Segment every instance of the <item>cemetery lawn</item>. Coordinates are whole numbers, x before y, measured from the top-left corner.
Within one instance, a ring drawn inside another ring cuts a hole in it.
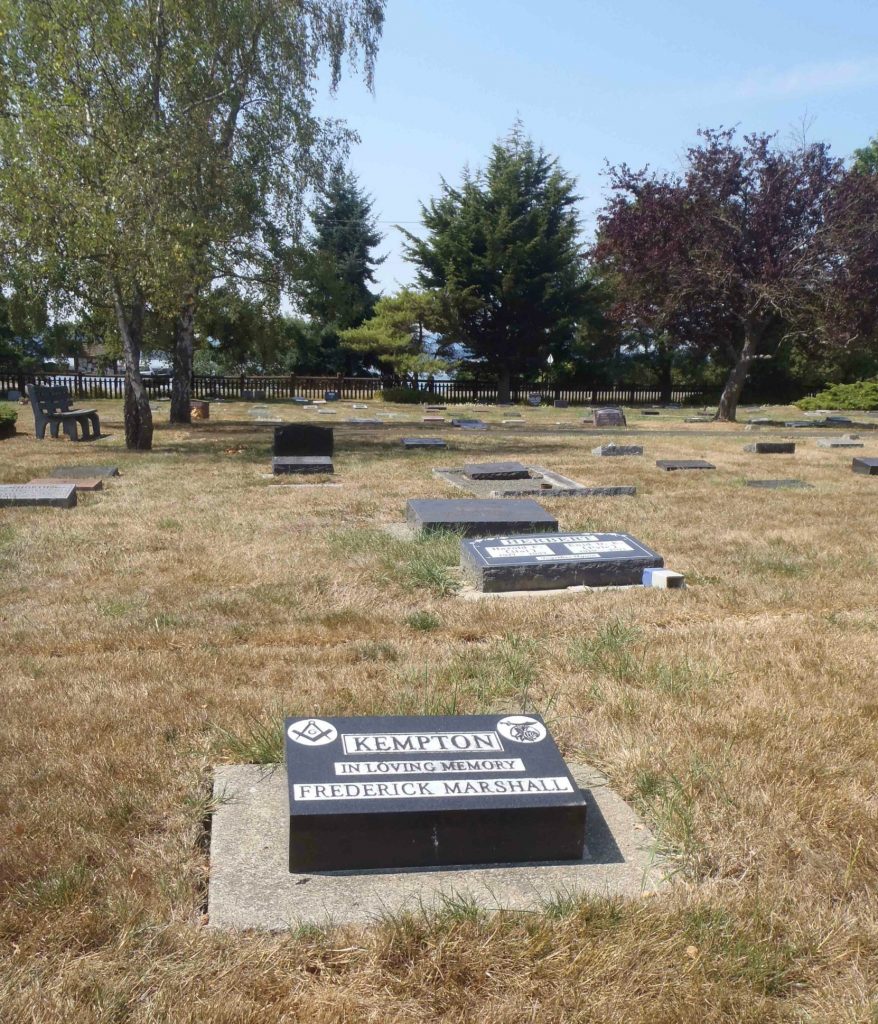
[[[269,481],[271,425],[250,422],[245,403],[213,404],[210,421],[179,429],[159,422],[151,455],[124,451],[120,402],[98,402],[102,425],[113,437],[93,445],[34,440],[30,409],[20,409],[17,437],[0,443],[3,482],[24,482],[64,464],[117,463],[123,474],[70,510],[0,509],[0,708],[0,1021],[22,1022],[290,1022],[703,1024],[707,1022],[877,1022],[878,1007],[878,480],[850,472],[852,455],[878,456],[878,431],[858,450],[817,449],[815,439],[842,433],[682,424],[684,412],[629,416],[629,431],[581,431],[582,410],[522,409],[525,425],[500,427],[503,410],[468,410],[493,425],[483,433],[421,423],[420,409],[371,403],[371,412],[318,416],[285,404],[270,407],[282,419],[337,424],[334,486]],[[216,933],[206,926],[211,766],[278,759],[282,716],[493,712],[541,711],[568,759],[594,764],[642,814],[674,858],[674,879],[662,892],[635,902],[558,897],[540,914],[488,914],[453,900],[439,914],[384,918],[371,929],[313,928],[284,934]],[[466,601],[459,594],[456,539],[406,540],[398,531],[408,497],[467,497],[431,475],[430,468],[516,458],[591,484],[637,484],[637,498],[556,499],[550,505],[566,531],[628,531],[688,576],[686,591],[621,590],[556,598]],[[745,443],[791,437],[798,442],[795,456],[745,454]],[[643,457],[597,458],[590,449],[609,440],[645,445]],[[717,471],[662,473],[655,459],[707,458]],[[745,488],[751,479],[799,478],[814,486],[806,491]],[[449,451],[403,451],[402,436],[445,436]],[[344,427],[345,418],[395,412],[384,428]]]

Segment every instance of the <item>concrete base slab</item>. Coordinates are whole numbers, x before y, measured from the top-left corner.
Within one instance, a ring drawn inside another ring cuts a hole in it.
[[[103,489],[103,478],[95,477],[51,477],[34,478],[28,482],[33,485],[43,485],[72,484],[78,492],[89,492],[98,491]]]
[[[294,874],[288,871],[288,797],[284,766],[269,769],[256,765],[221,766],[215,769],[209,893],[209,926],[218,929],[251,929],[279,931],[303,925],[368,925],[391,913],[438,910],[449,897],[469,897],[488,910],[539,911],[553,896],[586,893],[634,898],[665,885],[670,863],[655,853],[655,838],[631,808],[608,787],[606,777],[582,764],[569,766],[587,801],[586,856],[582,861],[550,864]]]
[[[498,481],[473,479],[465,473],[465,469],[439,468],[433,470],[434,475],[456,487],[482,498],[549,497],[582,497],[632,495],[637,491],[633,486],[589,487],[540,466],[526,466],[528,476],[523,479]]]
[[[605,586],[598,588],[579,585],[561,589],[518,591],[486,592],[480,591],[469,585],[462,587],[457,593],[457,597],[466,601],[478,601],[488,599],[503,599],[512,600],[533,598],[558,597],[587,594],[596,595],[610,591],[627,590],[631,589],[644,590],[642,584],[615,585]]]

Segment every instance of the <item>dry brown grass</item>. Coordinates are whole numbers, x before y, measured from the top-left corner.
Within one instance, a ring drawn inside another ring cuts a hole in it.
[[[648,434],[644,459],[598,459],[589,454],[597,439],[548,429],[554,422],[578,423],[576,410],[527,412],[529,427],[452,435],[459,451],[403,453],[395,443],[401,435],[432,431],[408,408],[383,431],[337,427],[337,487],[274,488],[264,479],[271,428],[248,423],[244,405],[212,406],[210,423],[158,431],[152,455],[125,454],[117,403],[101,403],[102,419],[116,437],[91,448],[21,436],[0,444],[3,480],[27,480],[65,462],[119,462],[125,475],[71,511],[0,510],[2,697],[0,816],[0,1019],[6,1024],[28,1021],[413,1022],[878,1022],[878,694],[877,481],[849,473],[850,452],[820,450],[802,437],[796,457],[744,455],[742,429],[631,420]],[[462,905],[430,919],[396,917],[371,929],[277,935],[217,935],[202,926],[207,862],[201,841],[212,762],[271,755],[270,722],[282,713],[473,712],[526,705],[548,715],[565,753],[599,765],[680,855],[680,871],[667,893],[636,903],[558,901],[545,915],[482,916]],[[455,596],[454,544],[442,538],[421,545],[392,538],[380,527],[401,521],[407,497],[462,495],[430,477],[430,467],[501,453],[549,466],[580,481],[637,483],[638,498],[556,502],[563,529],[629,530],[690,576],[686,592],[619,591],[541,600],[465,602]],[[708,457],[721,468],[710,474],[661,474],[656,457]],[[763,492],[742,487],[744,476],[807,478],[814,490]],[[282,406],[283,417],[331,421]]]

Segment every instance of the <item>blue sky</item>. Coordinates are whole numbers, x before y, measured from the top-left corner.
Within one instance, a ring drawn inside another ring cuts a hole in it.
[[[529,134],[577,178],[586,235],[602,201],[604,160],[674,169],[699,126],[740,125],[743,131],[776,131],[785,142],[807,122],[809,138],[828,141],[837,155],[846,155],[878,132],[878,4],[873,0],[776,0],[721,3],[699,0],[389,0],[373,95],[357,79],[347,78],[334,98],[321,97],[320,112],[345,119],[362,136],[350,164],[374,200],[388,258],[377,274],[385,293],[413,280],[413,268],[401,258],[399,234],[392,224],[419,221],[419,203],[436,193],[441,175],[455,183],[464,165],[482,165],[492,142],[521,117]]]

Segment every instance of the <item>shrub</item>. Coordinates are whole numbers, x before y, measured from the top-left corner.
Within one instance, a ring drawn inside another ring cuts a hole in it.
[[[382,401],[404,404],[419,404],[423,402],[433,402],[438,401],[440,397],[432,392],[419,390],[414,388],[396,387],[392,388],[384,388],[381,393]]]
[[[0,439],[13,436],[16,432],[16,424],[18,412],[14,405],[4,403],[0,403]]]
[[[854,410],[867,410],[878,409],[878,380],[868,380],[847,384],[835,384],[811,397],[806,397],[795,403],[798,408],[809,411],[821,409]]]

